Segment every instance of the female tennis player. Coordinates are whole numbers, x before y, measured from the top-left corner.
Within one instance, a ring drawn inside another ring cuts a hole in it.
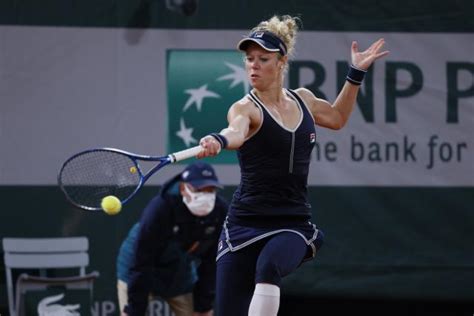
[[[293,91],[283,88],[284,76],[294,49],[297,30],[297,19],[289,16],[276,16],[262,22],[238,43],[238,49],[244,52],[247,75],[253,88],[249,94],[231,106],[228,112],[228,126],[219,133],[210,134],[199,141],[203,148],[198,158],[217,155],[223,148],[237,150],[241,171],[241,182],[234,194],[219,242],[217,260],[216,316],[276,316],[279,308],[281,279],[295,270],[302,262],[313,258],[322,244],[323,235],[310,220],[311,208],[307,198],[307,181],[311,152],[314,146],[316,134],[315,125],[336,130],[340,129],[346,124],[352,111],[360,85],[367,70],[375,60],[387,55],[389,51],[382,51],[384,39],[376,40],[367,50],[359,52],[357,42],[352,42],[351,53],[351,66],[348,71],[346,82],[333,104],[317,97],[308,89],[300,88]]]

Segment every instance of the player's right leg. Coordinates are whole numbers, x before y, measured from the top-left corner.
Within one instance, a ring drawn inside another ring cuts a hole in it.
[[[262,243],[258,242],[235,252],[230,252],[224,255],[217,260],[216,289],[216,301],[215,316],[240,316],[247,315],[250,303],[253,293],[255,285],[255,273],[256,261],[262,245]]]

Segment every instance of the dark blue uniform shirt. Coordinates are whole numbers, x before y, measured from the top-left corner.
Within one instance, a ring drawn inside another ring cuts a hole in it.
[[[164,185],[159,195],[152,199],[144,210],[140,222],[131,229],[127,238],[122,245],[117,261],[117,270],[118,278],[128,284],[129,305],[125,308],[129,316],[144,315],[148,304],[148,297],[150,293],[166,298],[193,292],[195,311],[204,312],[212,309],[215,291],[215,256],[217,249],[217,242],[227,211],[228,205],[221,197],[217,196],[214,209],[209,215],[202,217],[193,216],[182,201],[182,197],[178,191],[178,185],[179,177],[177,176]]]
[[[316,140],[315,123],[311,113],[301,99],[294,91],[286,90],[287,94],[295,101],[301,113],[299,124],[292,130],[283,126],[277,122],[254,93],[250,92],[248,96],[261,111],[263,116],[262,126],[238,149],[238,156],[241,172],[241,182],[234,194],[229,213],[229,220],[240,225],[266,224],[271,225],[283,221],[300,221],[309,219],[311,207],[307,199],[307,182],[311,153]]]

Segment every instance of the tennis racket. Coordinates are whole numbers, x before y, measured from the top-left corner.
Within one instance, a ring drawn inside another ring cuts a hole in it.
[[[202,150],[202,146],[196,146],[191,148],[164,156],[149,156],[136,154],[113,148],[100,148],[87,150],[74,155],[65,161],[60,170],[58,177],[58,184],[69,202],[82,209],[92,211],[97,211],[101,210],[101,202],[104,197],[112,195],[118,198],[123,204],[130,200],[139,190],[149,178],[159,170],[169,164],[196,156]],[[145,174],[140,167],[139,161],[154,161],[159,162],[154,166]]]

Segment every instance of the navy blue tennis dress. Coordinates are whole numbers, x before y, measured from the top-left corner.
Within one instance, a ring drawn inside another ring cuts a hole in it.
[[[307,181],[312,150],[316,142],[315,124],[311,113],[300,97],[293,90],[285,90],[286,94],[296,102],[301,113],[299,122],[293,130],[283,126],[276,120],[254,93],[250,92],[248,96],[262,113],[263,117],[262,123],[259,129],[247,139],[237,152],[241,171],[241,182],[234,194],[218,245],[217,261],[227,253],[237,251],[264,238],[283,232],[290,232],[298,235],[304,240],[308,248],[305,260],[312,259],[323,243],[323,233],[310,222],[311,214],[311,206],[308,202],[307,195]]]

